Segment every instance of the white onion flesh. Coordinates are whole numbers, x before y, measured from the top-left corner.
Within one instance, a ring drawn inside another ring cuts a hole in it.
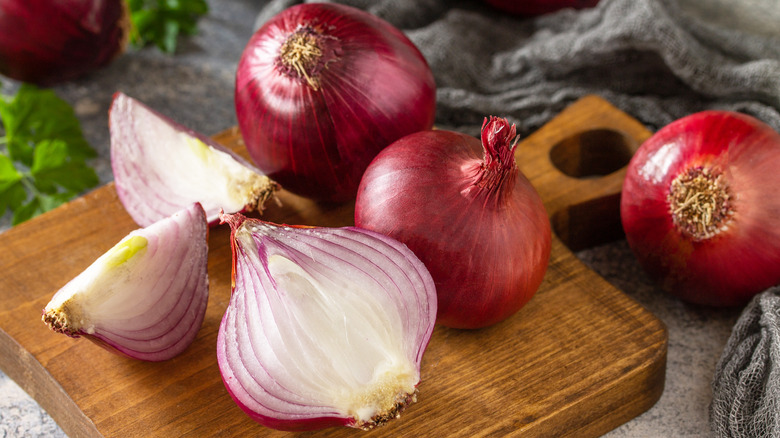
[[[300,228],[275,225],[234,215],[228,221],[233,229],[235,287],[218,335],[218,361],[225,384],[237,404],[255,420],[269,427],[286,430],[313,429],[337,425],[371,428],[397,416],[404,407],[413,401],[420,378],[420,363],[433,329],[436,313],[436,296],[432,279],[422,263],[403,245],[382,235],[355,228]]]
[[[146,226],[181,209],[194,202],[199,202],[204,208],[209,223],[216,223],[220,211],[233,212],[256,210],[262,211],[265,202],[274,195],[279,186],[245,160],[207,137],[188,129],[151,109],[138,101],[122,93],[116,93],[109,114],[111,145],[111,160],[116,190],[120,200],[131,217],[141,226]]]
[[[193,203],[189,208],[182,210],[147,227],[133,231],[124,238],[58,291],[44,309],[43,320],[55,331],[74,337],[84,336],[113,351],[133,358],[150,361],[162,361],[176,356],[189,346],[195,338],[204,318],[208,296],[207,256],[208,252],[208,227],[202,207]]]

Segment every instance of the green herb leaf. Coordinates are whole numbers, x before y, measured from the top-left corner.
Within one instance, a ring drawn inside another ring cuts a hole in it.
[[[54,186],[59,186],[71,192],[77,193],[95,186],[100,182],[96,172],[82,161],[74,158],[69,152],[67,144],[61,140],[46,140],[39,143],[35,149],[33,165],[30,170],[39,188]],[[43,189],[47,193],[58,193],[49,189]]]
[[[0,216],[10,209],[13,213],[13,225],[17,224],[66,202],[82,192],[99,184],[97,173],[85,161],[98,155],[84,138],[79,121],[70,105],[61,99],[51,90],[38,88],[24,83],[15,95],[10,97],[0,97],[0,120],[5,135],[0,143]]]
[[[23,204],[27,197],[22,181],[23,176],[15,168],[11,159],[4,155],[0,155],[0,215],[3,215],[7,209],[16,210]]]
[[[80,159],[94,158],[97,154],[84,138],[79,121],[70,105],[61,99],[51,89],[41,89],[29,84],[23,84],[11,101],[0,99],[0,118],[3,124],[10,158],[23,164],[28,167],[32,166],[34,144],[46,139],[61,139],[67,144],[68,152],[73,158]]]
[[[168,53],[174,53],[176,49],[179,35],[194,35],[197,31],[197,23],[200,17],[208,13],[209,9],[205,0],[127,0],[131,13],[131,21],[133,25],[131,32],[131,41],[137,48],[150,44],[155,44],[162,51]]]

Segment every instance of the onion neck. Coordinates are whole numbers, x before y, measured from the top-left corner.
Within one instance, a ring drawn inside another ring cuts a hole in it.
[[[301,26],[289,35],[280,48],[276,64],[283,73],[290,77],[296,78],[306,83],[315,91],[319,90],[321,86],[320,76],[322,71],[333,61],[337,58],[333,45],[337,38],[325,35],[315,28],[310,26]]]
[[[484,159],[473,183],[473,187],[478,188],[476,192],[482,194],[499,202],[510,195],[519,170],[514,155],[517,142],[516,127],[512,125],[505,119],[492,116],[484,120],[481,135],[481,140],[484,151]]]
[[[672,181],[667,199],[673,222],[679,232],[695,241],[701,241],[710,239],[726,229],[733,216],[734,212],[728,185],[721,171],[701,166],[686,169]]]

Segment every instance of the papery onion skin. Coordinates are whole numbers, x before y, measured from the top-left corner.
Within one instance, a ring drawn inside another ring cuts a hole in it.
[[[195,204],[146,228],[133,231],[81,273],[56,292],[43,311],[42,320],[54,331],[72,337],[84,337],[110,351],[130,358],[147,361],[163,361],[173,358],[185,350],[195,339],[205,316],[209,291],[207,266],[208,244],[208,228],[202,206]]]
[[[730,111],[703,111],[679,119],[664,127],[643,143],[629,163],[621,197],[621,219],[628,243],[640,263],[661,288],[690,303],[709,306],[728,307],[744,305],[754,295],[780,282],[780,197],[776,194],[780,183],[780,135],[769,126],[752,116]],[[673,211],[683,212],[681,204],[673,207],[669,197],[677,176],[706,170],[710,175],[719,175],[721,185],[727,188],[728,200],[718,213],[721,220],[705,232],[699,233],[681,225],[688,222],[676,221]]]
[[[216,225],[220,212],[256,211],[262,212],[266,203],[275,197],[280,186],[243,158],[206,136],[182,125],[121,92],[116,92],[109,113],[111,160],[115,188],[119,198],[129,215],[141,226],[147,226],[194,202],[201,204],[206,212],[208,223]]]
[[[435,84],[433,75],[424,57],[405,35],[388,23],[364,11],[340,4],[309,3],[289,7],[264,24],[249,40],[237,68],[235,96],[237,119],[247,148],[253,160],[261,170],[292,192],[321,201],[341,202],[354,200],[362,173],[373,157],[384,147],[405,134],[432,128],[435,114]],[[322,56],[301,71],[283,62],[280,53],[288,39],[296,35],[311,37],[319,46]]]
[[[582,9],[594,7],[598,4],[599,0],[485,0],[485,2],[503,11],[518,15],[529,16],[536,16],[554,12],[564,8]]]
[[[72,0],[58,1],[36,0],[0,0],[0,73],[13,79],[43,86],[48,86],[74,79],[105,66],[124,51],[129,37],[130,21],[129,10],[124,0]]]
[[[223,221],[230,224],[233,256],[233,288],[230,303],[220,325],[217,342],[217,358],[224,384],[236,404],[254,420],[267,427],[292,431],[313,430],[337,426],[371,429],[395,418],[415,399],[421,361],[434,327],[436,311],[435,287],[425,267],[405,246],[385,236],[352,227],[336,228],[283,226],[235,215],[222,215]],[[331,388],[340,362],[357,373],[394,372],[399,368],[412,373],[395,376],[406,385],[401,393],[394,392],[396,379],[379,381],[390,385],[380,385],[382,397],[360,399],[358,406],[372,407],[374,401],[386,407],[365,418],[341,410],[343,394],[368,390],[373,395],[375,378],[364,381],[345,371],[344,383],[352,376],[358,383]],[[341,286],[321,289],[297,288],[291,279],[311,275],[312,285]],[[299,274],[291,276],[273,267],[280,257]],[[390,344],[374,335],[383,332],[388,336],[403,336]],[[326,322],[319,330],[310,330],[320,319]],[[350,309],[367,309],[356,313],[340,313]],[[375,326],[390,321],[396,324]],[[305,312],[313,305],[313,313]],[[326,323],[335,317],[335,324]]]
[[[406,244],[426,265],[435,281],[438,295],[438,323],[453,328],[475,329],[493,325],[513,315],[531,299],[543,280],[551,250],[551,228],[541,198],[528,180],[517,167],[514,155],[515,128],[504,119],[492,117],[483,124],[482,141],[462,133],[440,130],[415,133],[398,140],[379,154],[365,172],[357,197],[355,213],[356,226],[386,234]]]

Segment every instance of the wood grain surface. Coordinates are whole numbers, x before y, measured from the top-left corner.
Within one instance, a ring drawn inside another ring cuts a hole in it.
[[[385,427],[369,432],[343,428],[296,434],[273,431],[254,423],[232,402],[222,383],[216,361],[215,348],[218,326],[230,296],[230,266],[229,230],[225,225],[212,228],[209,238],[210,299],[205,321],[194,344],[178,357],[163,363],[144,363],[112,354],[84,339],[72,339],[50,331],[40,320],[41,310],[56,291],[137,226],[124,211],[111,184],[0,234],[0,367],[47,410],[71,437],[286,436],[397,436],[500,437],[599,436],[644,412],[658,400],[664,388],[667,336],[665,325],[649,312],[583,265],[571,251],[620,237],[618,197],[627,160],[649,133],[641,124],[598,97],[588,96],[577,102],[517,146],[518,163],[543,197],[555,231],[551,260],[544,283],[529,304],[505,322],[474,332],[437,327],[423,360],[418,402]],[[282,191],[282,206],[270,205],[263,218],[278,223],[338,226],[353,224],[354,205],[320,205]],[[217,140],[247,156],[235,127],[216,136]]]

